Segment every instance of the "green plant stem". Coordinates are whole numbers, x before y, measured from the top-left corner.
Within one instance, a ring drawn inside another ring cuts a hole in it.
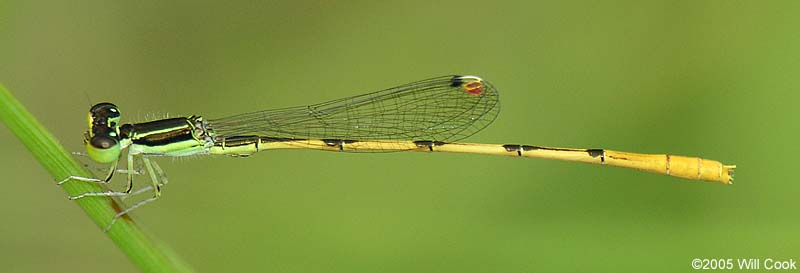
[[[52,176],[54,180],[41,182],[53,184],[71,175],[90,177],[90,173],[76,161],[38,121],[0,83],[0,118],[28,149],[33,155]],[[111,239],[130,259],[142,272],[191,272],[192,270],[173,253],[164,246],[146,235],[142,230],[137,227],[133,218],[126,216],[117,221],[111,229],[106,233]],[[97,224],[100,232],[109,224],[112,218],[122,207],[117,199],[103,197],[89,197],[70,202],[64,197],[64,203],[75,202],[83,209],[89,218]],[[99,192],[107,190],[100,184],[77,181],[70,181],[62,185],[63,189],[70,195],[75,195],[86,192]]]

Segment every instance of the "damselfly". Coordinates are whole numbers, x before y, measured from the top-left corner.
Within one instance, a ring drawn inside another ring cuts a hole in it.
[[[70,176],[58,184],[71,180],[108,183],[116,170],[123,150],[127,148],[127,186],[124,191],[90,192],[70,197],[74,199],[95,196],[127,196],[152,190],[153,195],[117,213],[108,226],[109,229],[117,219],[142,205],[157,199],[166,181],[163,170],[150,158],[160,156],[175,157],[210,154],[215,155],[248,156],[259,151],[275,149],[309,149],[350,152],[377,152],[400,151],[446,152],[540,158],[599,164],[641,170],[689,179],[731,184],[735,166],[723,164],[717,161],[698,158],[660,154],[641,154],[599,149],[554,148],[529,145],[454,143],[487,127],[497,116],[499,109],[498,91],[488,82],[476,76],[445,76],[410,83],[380,91],[311,105],[253,112],[219,119],[209,119],[199,116],[172,118],[133,124],[120,124],[120,110],[112,103],[95,104],[89,111],[89,129],[85,136],[85,146],[88,156],[96,162],[112,164],[104,179]],[[136,161],[142,161],[145,173],[149,174],[152,185],[132,192]]]

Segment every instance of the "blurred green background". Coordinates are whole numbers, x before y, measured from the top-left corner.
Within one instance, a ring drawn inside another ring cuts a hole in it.
[[[540,160],[454,154],[397,153],[358,154],[289,150],[263,152],[247,159],[221,157],[159,160],[171,179],[160,200],[134,212],[142,225],[201,272],[373,272],[690,271],[692,258],[749,258],[800,259],[797,212],[800,184],[796,178],[800,76],[800,4],[796,1],[508,1],[283,1],[233,1],[204,3],[196,1],[0,1],[0,79],[70,150],[81,151],[86,110],[93,102],[108,101],[118,104],[127,122],[190,114],[220,117],[241,112],[315,103],[445,74],[475,74],[491,81],[501,92],[502,111],[494,124],[468,140],[472,142],[516,143],[700,156],[739,166],[733,187],[614,168]],[[0,264],[3,272],[136,272],[132,264],[61,190],[11,133],[4,126],[0,130],[0,171],[4,175],[0,212]]]

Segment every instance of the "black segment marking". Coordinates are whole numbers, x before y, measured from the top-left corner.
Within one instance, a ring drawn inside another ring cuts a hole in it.
[[[524,148],[522,145],[510,144],[505,144],[507,145],[503,145],[503,147],[506,151],[511,152],[517,151],[518,156],[522,156],[522,152]]]
[[[267,143],[278,142],[282,142],[301,141],[306,141],[307,139],[286,138],[278,137],[260,137],[261,142]]]
[[[229,137],[225,138],[222,142],[223,144],[223,148],[226,147],[230,147],[247,146],[255,144],[256,145],[256,149],[258,149],[259,137],[254,135],[250,135],[252,136],[237,136]]]
[[[340,140],[336,139],[322,139],[323,142],[328,146],[334,146],[339,145]]]
[[[419,148],[428,147],[429,151],[433,151],[433,147],[436,146],[442,146],[448,143],[440,141],[414,141],[413,143]]]
[[[352,144],[358,142],[357,140],[351,140],[331,139],[323,139],[320,141],[323,141],[326,145],[331,146],[333,146],[345,144]],[[287,139],[290,140],[299,140],[297,139]]]
[[[583,152],[589,153],[589,156],[594,157],[600,156],[601,162],[605,162],[605,153],[603,149],[580,149],[558,148],[554,148],[537,146],[527,145],[507,144],[502,146],[506,151],[511,152],[517,152],[519,156],[522,156],[522,153],[526,151],[542,150],[555,151]]]
[[[601,160],[601,164],[605,162],[605,153],[604,149],[587,149],[586,151],[589,155],[590,156],[594,158],[599,156]]]
[[[322,139],[322,140],[326,145],[331,147],[338,146],[339,150],[343,152],[344,147],[342,147],[346,144],[352,144],[357,142],[359,142],[355,140],[351,140],[331,139]]]
[[[431,146],[442,146],[446,144],[446,142],[438,141],[415,141],[413,142],[416,146],[420,147]]]
[[[542,149],[548,149],[544,147],[543,147],[527,145],[522,145],[521,148],[524,151],[530,151]]]
[[[541,150],[558,151],[582,152],[588,151],[585,149],[580,149],[560,148],[556,148],[546,147],[527,145],[523,145],[522,147],[523,151]]]
[[[506,144],[502,146],[506,151],[511,152],[515,151],[519,151],[523,148],[522,147],[521,145],[510,144]]]

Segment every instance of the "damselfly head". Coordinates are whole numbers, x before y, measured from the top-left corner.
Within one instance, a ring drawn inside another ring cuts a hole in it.
[[[89,157],[95,161],[103,163],[109,163],[115,161],[119,156],[121,150],[121,146],[119,142],[119,132],[118,128],[120,117],[120,113],[118,109],[114,104],[108,103],[100,103],[91,107],[88,116],[89,127],[84,140],[86,149]]]
[[[94,129],[94,127],[110,127],[108,128],[116,127],[119,121],[120,117],[120,113],[116,105],[109,103],[105,102],[103,103],[99,103],[92,106],[88,114],[88,120],[90,129]]]

